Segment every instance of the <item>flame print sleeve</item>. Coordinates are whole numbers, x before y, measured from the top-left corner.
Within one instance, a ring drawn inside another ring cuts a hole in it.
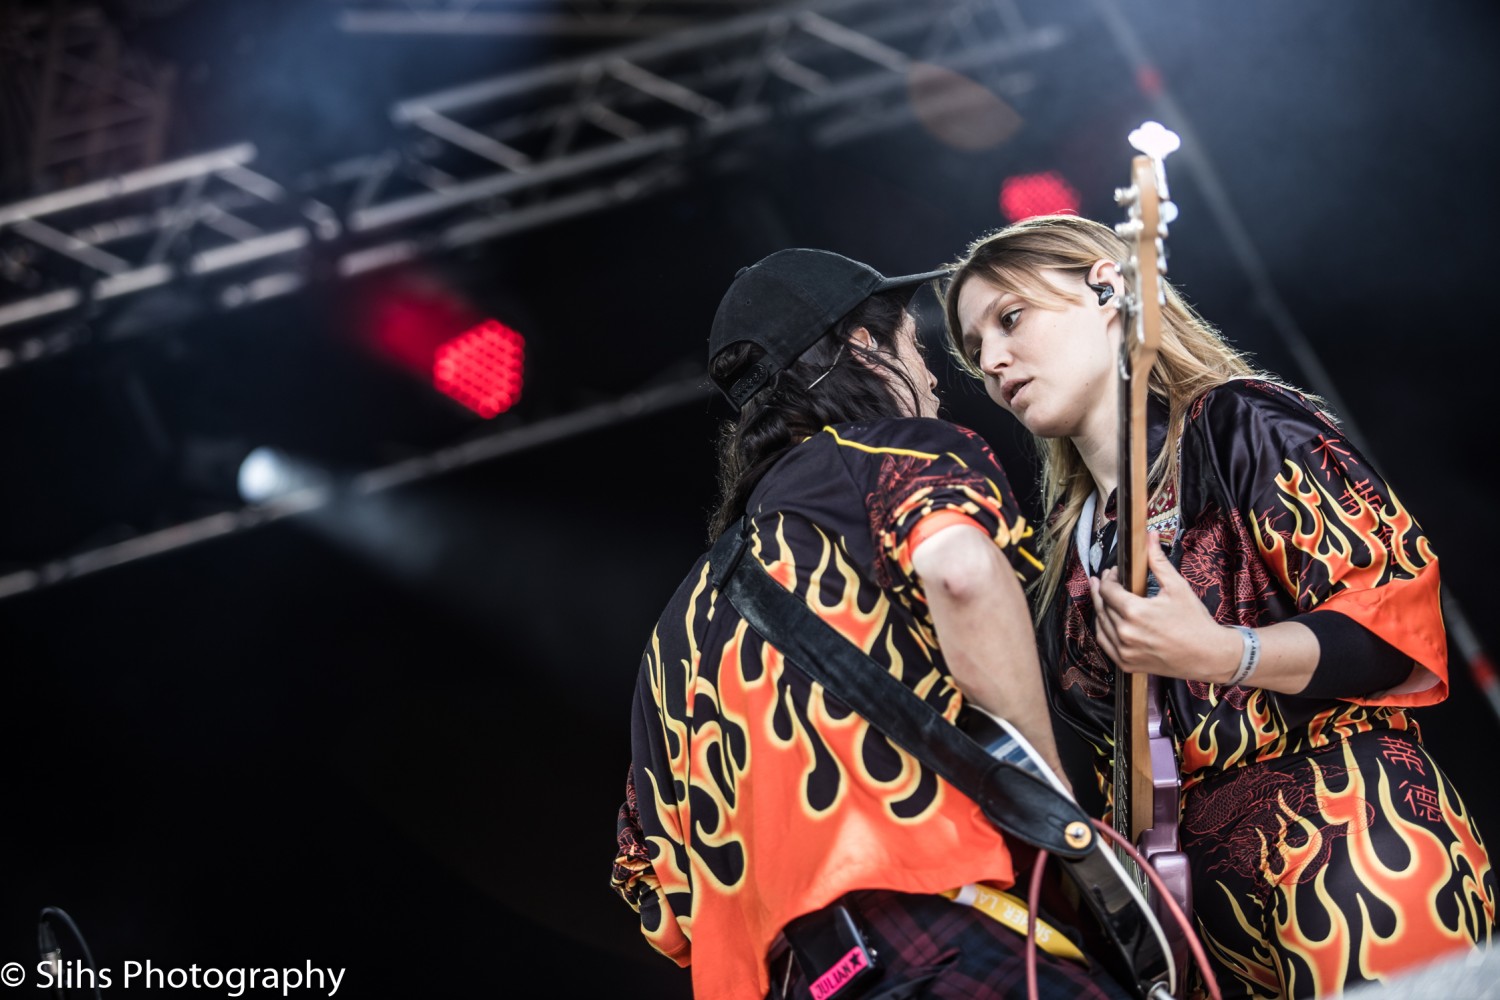
[[[1223,483],[1250,527],[1257,548],[1272,577],[1293,600],[1300,615],[1341,614],[1411,661],[1410,674],[1392,689],[1341,699],[1361,704],[1417,706],[1440,702],[1447,694],[1446,643],[1440,608],[1438,560],[1423,530],[1390,487],[1334,424],[1297,396],[1264,382],[1235,382],[1210,395],[1212,436]],[[1370,647],[1357,650],[1324,648],[1323,657],[1368,655]],[[1341,673],[1358,673],[1359,665],[1337,664]]]
[[[839,437],[840,447],[862,453],[876,464],[875,480],[867,498],[871,537],[878,558],[876,569],[882,587],[904,596],[918,593],[911,560],[917,545],[937,529],[957,521],[968,521],[987,533],[1004,552],[1024,584],[1039,575],[1043,565],[1033,550],[1033,529],[1022,514],[1004,472],[987,445],[972,432],[938,420],[904,420],[882,427],[883,437],[896,440],[875,450],[853,438]]]
[[[626,800],[620,808],[617,826],[617,850],[612,869],[611,886],[640,917],[644,935],[652,947],[681,966],[690,965],[691,943],[681,930],[651,861],[645,831],[641,828],[633,767],[627,778]]]
[[[633,704],[631,723],[632,764],[628,772],[625,800],[618,813],[616,847],[610,886],[638,914],[643,935],[654,949],[683,967],[692,963],[691,920],[694,902],[692,833],[694,816],[689,799],[691,732],[690,704],[697,694],[701,664],[694,623],[706,611],[709,591],[706,560],[701,558],[674,595],[661,624],[653,631],[643,653]],[[673,627],[680,621],[689,641],[679,645]]]

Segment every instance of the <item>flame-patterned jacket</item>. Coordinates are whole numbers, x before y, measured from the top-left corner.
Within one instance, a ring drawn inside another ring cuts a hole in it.
[[[1324,697],[1300,697],[1248,687],[1225,687],[1197,681],[1171,682],[1168,710],[1179,749],[1185,789],[1217,771],[1331,744],[1349,734],[1374,729],[1416,729],[1404,708],[1439,703],[1447,694],[1446,644],[1440,608],[1438,561],[1420,527],[1386,483],[1332,421],[1298,393],[1256,379],[1236,379],[1207,392],[1190,406],[1181,440],[1179,485],[1153,504],[1149,521],[1172,546],[1172,558],[1217,622],[1258,627],[1295,618],[1318,634],[1323,660],[1333,657],[1346,689]],[[1086,572],[1077,546],[1068,546],[1064,585],[1041,626],[1039,644],[1054,709],[1107,759],[1112,756],[1113,668],[1097,646]],[[1158,449],[1165,437],[1164,408],[1155,409],[1152,446]]]
[[[692,969],[695,997],[764,997],[769,987],[765,956],[784,923],[858,888],[938,893],[977,880],[1008,887],[1014,879],[1006,841],[973,804],[809,680],[747,626],[713,588],[704,556],[668,603],[644,652],[635,695],[628,798],[620,813],[612,886],[638,911],[646,938],[663,954]],[[962,701],[944,662],[910,555],[924,536],[956,518],[974,521],[1004,550],[1024,581],[1041,569],[1029,550],[1031,532],[989,447],[971,433],[937,419],[893,419],[828,427],[793,448],[767,474],[748,500],[755,533],[745,558],[757,558],[775,579],[952,721]]]

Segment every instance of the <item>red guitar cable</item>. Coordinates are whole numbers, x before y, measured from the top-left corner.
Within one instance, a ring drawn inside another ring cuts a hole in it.
[[[1209,966],[1206,954],[1188,919],[1168,890],[1161,878],[1132,844],[1109,825],[1098,819],[1092,819],[1093,825],[1116,844],[1123,848],[1152,882],[1171,915],[1180,927],[1190,948],[1211,1000],[1223,1000],[1215,977]],[[1027,987],[1030,1000],[1037,1000],[1038,994],[1036,956],[1036,921],[1039,908],[1042,877],[1048,855],[1045,850],[1038,850],[1032,873],[1028,902],[1029,906],[1026,948]],[[1179,970],[1180,976],[1187,970]]]
[[[1049,853],[1045,850],[1038,848],[1031,875],[1031,882],[1028,897],[1028,908],[1025,958],[1026,964],[1028,997],[1032,1000],[1038,1000],[1036,944],[1036,924],[1040,903],[1042,876]]]

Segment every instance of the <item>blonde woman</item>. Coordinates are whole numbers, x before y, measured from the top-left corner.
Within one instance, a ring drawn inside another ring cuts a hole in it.
[[[1224,995],[1321,997],[1490,940],[1496,884],[1483,842],[1459,794],[1426,751],[1409,709],[1440,702],[1447,694],[1446,646],[1440,610],[1437,557],[1413,516],[1315,400],[1253,367],[1168,287],[1161,347],[1150,377],[1150,525],[1160,545],[1147,546],[1160,593],[1140,599],[1120,585],[1112,549],[1119,428],[1116,385],[1126,247],[1109,228],[1074,215],[1029,219],[976,241],[958,263],[944,295],[951,348],[993,399],[1033,433],[1042,456],[1045,571],[1031,588],[1043,668],[1053,709],[1097,749],[1103,774],[1112,755],[1113,664],[1166,678],[1169,722],[1178,749],[1183,791],[1180,834],[1191,864],[1195,917]]]

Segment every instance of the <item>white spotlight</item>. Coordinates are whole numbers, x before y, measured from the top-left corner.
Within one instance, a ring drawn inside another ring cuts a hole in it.
[[[245,457],[239,468],[237,482],[240,496],[246,503],[262,503],[312,485],[314,478],[306,468],[278,449],[262,446],[254,449]]]

